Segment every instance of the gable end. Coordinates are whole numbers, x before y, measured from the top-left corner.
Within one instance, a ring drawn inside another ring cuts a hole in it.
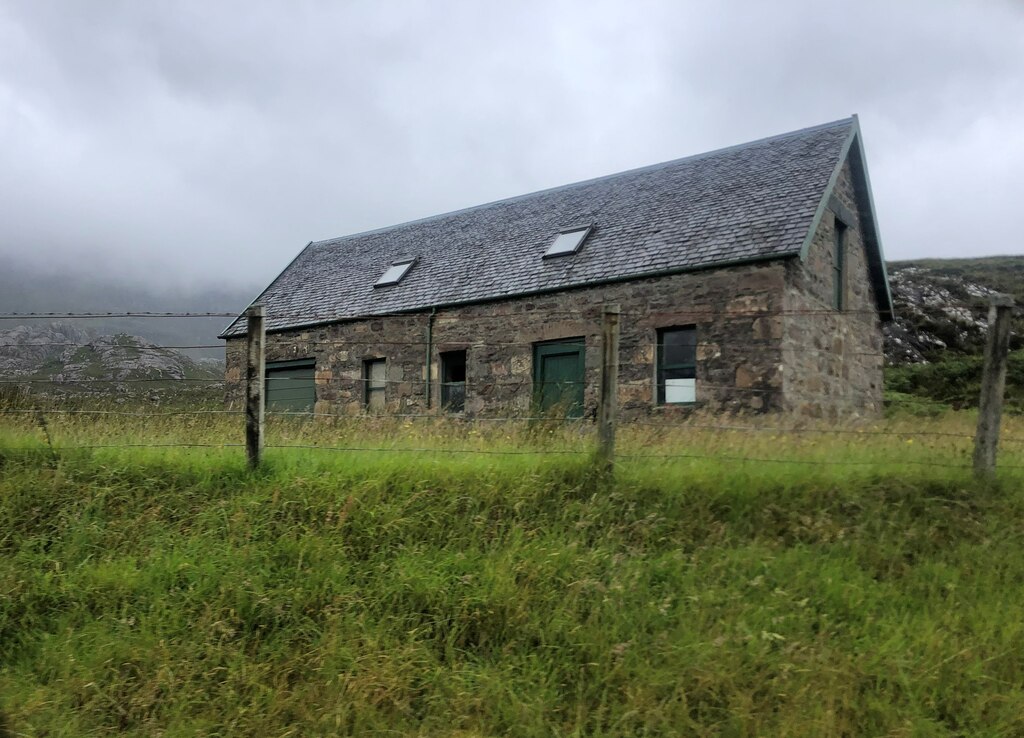
[[[854,124],[842,148],[834,169],[819,203],[799,254],[801,261],[806,261],[812,242],[826,211],[830,211],[847,224],[856,222],[857,218],[835,195],[835,187],[845,163],[849,160],[863,235],[870,277],[880,317],[884,322],[893,318],[892,301],[867,170],[858,118],[853,115]]]

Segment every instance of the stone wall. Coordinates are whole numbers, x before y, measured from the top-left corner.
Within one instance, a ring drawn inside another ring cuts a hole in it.
[[[783,346],[785,409],[799,416],[834,420],[858,416],[876,416],[882,411],[882,334],[875,296],[869,276],[860,212],[866,212],[866,203],[858,203],[848,160],[842,169],[833,194],[841,205],[826,211],[814,236],[805,261],[787,262]],[[845,222],[844,310],[836,311],[833,306],[833,267],[836,219]]]
[[[467,351],[466,415],[482,416],[527,415],[531,410],[534,342],[582,337],[585,344],[585,416],[595,413],[600,360],[601,310],[606,303],[621,305],[620,401],[623,417],[692,412],[693,408],[754,412],[782,408],[782,318],[775,314],[782,308],[786,267],[778,261],[629,281],[557,293],[515,298],[500,302],[441,309],[404,316],[360,320],[267,335],[267,362],[306,358],[316,359],[317,412],[364,413],[363,361],[373,358],[387,358],[386,410],[392,413],[439,412],[439,353],[463,349]],[[682,406],[655,405],[655,348],[658,328],[692,325],[697,327],[697,404]],[[228,399],[239,403],[243,396],[245,339],[230,339],[227,348]],[[428,325],[432,319],[430,410],[426,401],[426,362]]]

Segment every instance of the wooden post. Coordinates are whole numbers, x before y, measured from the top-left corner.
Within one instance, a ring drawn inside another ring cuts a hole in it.
[[[1005,387],[1011,318],[1014,302],[1010,296],[999,295],[991,298],[988,320],[988,332],[979,404],[979,413],[973,458],[974,470],[976,477],[991,478],[995,474],[997,448],[1000,430],[1002,407]]]
[[[264,349],[265,329],[264,320],[265,314],[263,305],[253,305],[247,311],[246,419],[246,449],[249,466],[254,469],[259,466],[263,450],[264,436],[265,401],[264,395],[265,379],[265,353]]]
[[[614,452],[617,416],[618,400],[619,343],[620,311],[619,305],[607,305],[603,307],[602,324],[602,359],[598,406],[598,433],[599,443],[598,454],[607,471],[611,471],[614,464]]]

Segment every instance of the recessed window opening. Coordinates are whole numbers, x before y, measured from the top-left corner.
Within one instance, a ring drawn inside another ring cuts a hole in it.
[[[845,306],[845,255],[847,226],[836,217],[834,231],[833,278],[833,307],[837,310],[843,310]]]
[[[569,229],[561,231],[555,238],[545,253],[544,258],[574,254],[578,252],[586,238],[592,229],[592,225],[587,227]]]
[[[395,262],[394,261],[375,284],[374,287],[387,286],[397,284],[403,279],[415,262],[415,259],[410,259]]]
[[[441,406],[447,412],[458,413],[464,411],[465,404],[466,371],[467,355],[466,350],[441,352]]]
[[[377,359],[368,359],[363,361],[364,405],[368,410],[381,411],[385,409],[386,385],[386,359],[381,358]]]
[[[657,404],[687,404],[696,402],[696,328],[692,326],[660,329],[658,333],[657,356]]]
[[[268,412],[307,413],[313,411],[316,400],[315,373],[315,358],[272,362],[266,362],[265,373],[265,404]]]

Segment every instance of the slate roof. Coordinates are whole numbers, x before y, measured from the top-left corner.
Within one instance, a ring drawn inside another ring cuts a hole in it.
[[[268,330],[455,304],[475,302],[733,263],[798,255],[819,215],[830,187],[858,129],[856,118],[850,118],[737,146],[354,235],[310,243],[255,301],[266,306]],[[594,227],[577,255],[545,259],[541,258],[560,229],[588,225]],[[393,261],[411,257],[418,260],[399,285],[377,288],[373,285]],[[245,334],[244,321],[235,321],[222,336]]]

